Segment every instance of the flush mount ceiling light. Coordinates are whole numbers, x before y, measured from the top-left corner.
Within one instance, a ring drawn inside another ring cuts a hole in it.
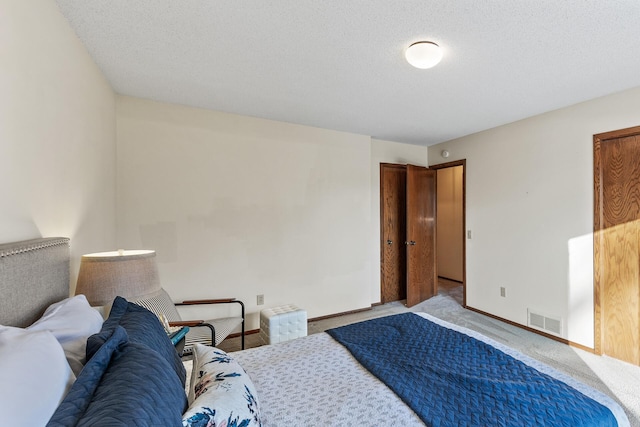
[[[422,41],[411,44],[405,51],[405,59],[414,67],[422,69],[428,69],[438,64],[441,60],[443,55],[442,50],[437,44],[427,41]]]

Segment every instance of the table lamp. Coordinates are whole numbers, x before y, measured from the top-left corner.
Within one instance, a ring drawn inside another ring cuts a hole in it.
[[[104,307],[103,315],[107,315],[115,297],[120,296],[126,299],[144,298],[157,292],[161,289],[156,261],[156,253],[152,250],[120,250],[116,251],[87,254],[82,256],[75,294],[84,294],[91,305]]]

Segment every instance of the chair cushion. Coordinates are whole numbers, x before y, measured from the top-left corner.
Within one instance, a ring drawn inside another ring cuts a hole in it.
[[[222,342],[235,328],[242,324],[242,317],[228,317],[226,318],[222,318],[207,320],[203,323],[210,323],[215,329],[215,344],[212,344],[211,339],[211,330],[207,327],[191,327],[185,338],[185,347],[184,352],[187,354],[191,353],[193,345],[197,343],[210,346],[212,345],[216,346]]]
[[[157,315],[161,313],[165,316],[168,321],[178,321],[182,320],[180,315],[174,303],[167,292],[161,288],[152,296],[141,299],[133,299],[130,301],[146,308]]]

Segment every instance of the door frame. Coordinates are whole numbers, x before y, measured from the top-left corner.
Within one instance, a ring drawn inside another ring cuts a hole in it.
[[[603,244],[601,232],[602,228],[602,210],[603,196],[602,179],[603,169],[601,153],[601,147],[603,142],[612,139],[617,139],[636,135],[640,135],[640,126],[596,134],[593,135],[593,155],[594,167],[593,182],[594,194],[593,241],[593,287],[594,309],[594,354],[603,355],[603,340],[602,333],[603,329],[602,302],[604,290],[603,288],[604,274],[603,263],[604,265],[602,246]]]
[[[462,259],[463,266],[462,267],[462,273],[463,279],[462,283],[463,289],[463,302],[462,307],[467,308],[466,285],[466,212],[466,159],[462,159],[458,160],[429,166],[429,169],[444,169],[457,166],[462,166],[462,226],[463,230]],[[436,235],[436,243],[437,241],[437,233]],[[437,258],[437,251],[436,256]]]

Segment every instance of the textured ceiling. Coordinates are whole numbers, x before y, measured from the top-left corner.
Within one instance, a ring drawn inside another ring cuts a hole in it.
[[[59,7],[117,93],[161,101],[373,136],[377,138],[422,145],[433,144],[640,85],[640,0],[288,0],[57,0]],[[419,39],[436,42],[445,50],[441,64],[429,70],[418,70],[405,63],[403,49]]]

